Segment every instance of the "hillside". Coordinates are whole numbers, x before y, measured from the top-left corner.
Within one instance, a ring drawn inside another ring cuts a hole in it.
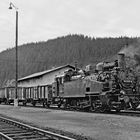
[[[136,38],[129,38],[125,37],[115,38],[92,38],[86,37],[82,35],[67,35],[69,36],[60,37],[55,39],[42,42],[32,43],[28,44],[24,44],[18,47],[19,63],[19,78],[23,77],[30,74],[48,69],[49,69],[56,66],[67,64],[74,64],[76,60],[77,61],[79,67],[83,67],[88,64],[94,64],[101,61],[105,60],[109,60],[113,58],[122,48],[126,43],[130,44],[136,41]],[[15,48],[11,49],[7,49],[7,50],[0,53],[0,86],[4,85],[8,79],[14,79],[15,75]]]

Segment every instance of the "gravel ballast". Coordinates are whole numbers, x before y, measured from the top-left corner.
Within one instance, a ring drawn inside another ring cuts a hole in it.
[[[0,114],[8,116],[19,120],[24,121],[30,124],[32,124],[42,128],[46,128],[47,129],[51,127],[52,131],[56,130],[67,132],[70,134],[74,134],[85,137],[88,139],[92,138],[94,140],[140,140],[140,118],[138,117],[123,116],[106,114],[101,114],[91,113],[79,112],[69,111],[55,110],[40,108],[24,107],[20,107],[16,108],[12,106],[0,105]]]

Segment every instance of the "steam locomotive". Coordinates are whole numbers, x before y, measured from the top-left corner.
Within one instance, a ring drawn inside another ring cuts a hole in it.
[[[139,105],[140,93],[139,76],[136,74],[134,70],[129,67],[126,67],[125,56],[123,53],[119,53],[118,56],[118,60],[115,61],[110,63],[105,62],[100,63],[96,65],[96,71],[91,74],[88,70],[87,72],[79,73],[78,71],[74,71],[70,70],[67,72],[62,76],[56,77],[56,80],[52,87],[53,95],[53,101],[52,103],[58,104],[58,107],[70,108],[78,110],[81,109],[95,111],[101,111],[101,112],[114,110],[118,111],[126,109],[131,109],[135,110]]]

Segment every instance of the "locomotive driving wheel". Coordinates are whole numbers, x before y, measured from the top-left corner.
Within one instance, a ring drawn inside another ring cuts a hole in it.
[[[104,106],[103,105],[100,109],[101,114],[102,113],[106,112],[106,107]]]
[[[95,103],[93,102],[90,107],[89,110],[89,111],[94,112],[96,110]]]
[[[100,112],[101,104],[102,103],[98,100],[95,100],[91,103],[91,107],[90,105],[89,111],[96,112]]]
[[[132,98],[131,97],[131,101],[132,109],[137,110],[135,109],[139,106],[139,102],[140,103],[138,98],[136,97]]]

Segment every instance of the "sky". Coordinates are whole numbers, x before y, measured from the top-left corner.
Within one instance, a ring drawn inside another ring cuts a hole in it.
[[[139,6],[140,4],[140,0],[10,0],[0,0],[0,51],[10,48],[15,47],[15,22],[16,18],[15,14],[16,12],[14,9],[10,10],[8,8],[11,1],[18,9],[19,16],[18,17],[18,45],[20,45],[32,42],[44,41],[55,38],[63,36],[70,34],[81,34],[92,37],[113,37],[126,36],[133,37],[140,36],[140,10]]]

